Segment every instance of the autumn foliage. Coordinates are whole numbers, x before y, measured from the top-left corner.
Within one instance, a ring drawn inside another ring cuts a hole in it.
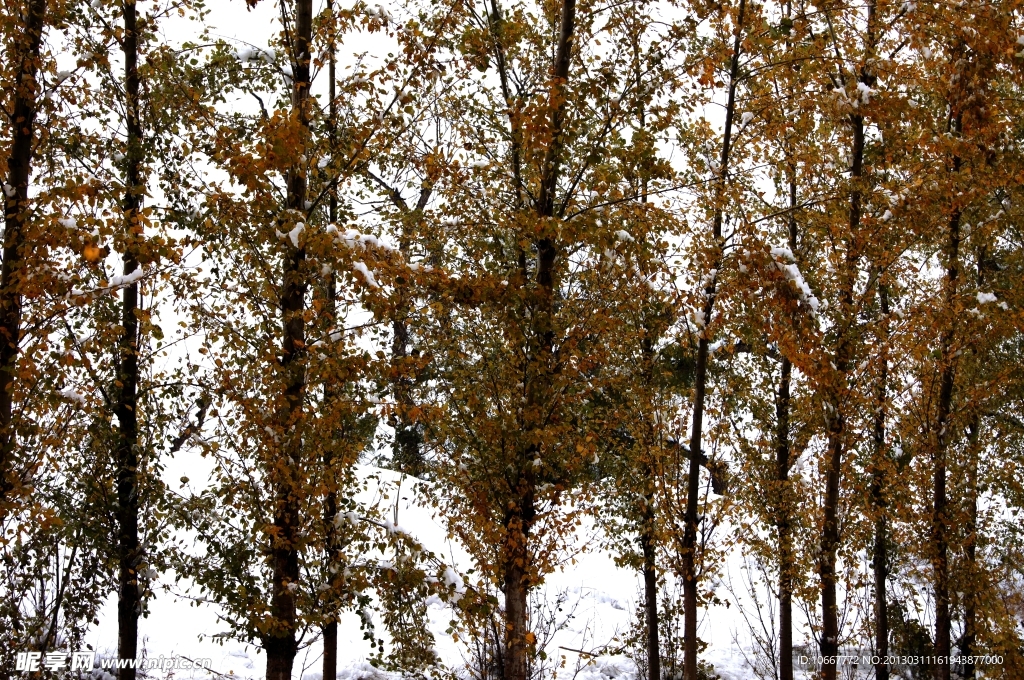
[[[794,631],[807,635],[817,656],[857,653],[1003,657],[1001,667],[927,661],[911,669],[878,662],[873,676],[1024,678],[1024,539],[1020,526],[1024,456],[1024,3],[1014,0],[975,3],[920,0],[757,1],[407,0],[389,3],[251,0],[231,6],[239,21],[272,16],[259,45],[225,38],[209,26],[211,6],[201,0],[9,0],[0,11],[0,161],[4,206],[0,321],[0,676],[13,675],[15,651],[61,649],[81,643],[104,600],[117,598],[120,656],[137,657],[139,621],[154,597],[185,597],[216,606],[231,635],[266,652],[268,679],[292,679],[299,646],[323,637],[325,675],[336,675],[341,612],[358,612],[377,665],[406,674],[527,680],[551,673],[530,597],[568,559],[581,526],[600,528],[598,543],[644,581],[632,652],[649,680],[708,677],[697,622],[719,599],[723,561],[738,550],[755,568],[764,597],[758,677],[839,677],[837,664],[794,668]],[[381,476],[395,475],[434,510],[475,563],[464,575],[393,521],[386,503],[366,501]],[[424,622],[428,597],[446,601],[457,615],[449,633],[480,650],[475,667],[444,668]]]

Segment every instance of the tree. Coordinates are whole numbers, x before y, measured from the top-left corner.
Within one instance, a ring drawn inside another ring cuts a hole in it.
[[[4,516],[15,497],[25,493],[15,468],[15,453],[18,446],[14,418],[18,353],[21,340],[24,264],[29,254],[25,248],[32,240],[29,217],[29,178],[31,173],[39,92],[38,76],[43,33],[46,25],[47,5],[46,0],[32,0],[19,9],[19,16],[25,19],[24,27],[12,16],[4,16],[5,40],[10,45],[9,56],[13,86],[4,90],[13,92],[13,99],[7,102],[6,116],[13,129],[5,160],[3,265],[0,274],[0,357],[0,517]]]
[[[504,678],[523,680],[537,648],[528,613],[528,595],[555,563],[560,538],[574,523],[592,488],[588,471],[605,427],[593,406],[603,400],[600,386],[610,378],[610,351],[618,344],[617,310],[631,305],[627,292],[636,273],[614,248],[629,240],[657,242],[641,204],[644,155],[633,159],[624,130],[658,87],[638,81],[632,54],[646,4],[603,14],[596,5],[568,0],[555,6],[517,3],[507,7],[492,2],[464,7],[453,41],[466,63],[442,111],[453,127],[448,147],[437,151],[451,171],[434,185],[445,250],[439,260],[449,278],[435,294],[433,321],[425,349],[435,358],[440,401],[427,429],[438,455],[437,478],[448,491],[439,499],[454,533],[470,548],[484,579],[491,581],[504,595]],[[647,108],[651,127],[657,117],[673,118],[675,108]],[[652,68],[670,55],[651,44]],[[645,131],[633,129],[638,147]],[[611,42],[607,51],[593,41]]]

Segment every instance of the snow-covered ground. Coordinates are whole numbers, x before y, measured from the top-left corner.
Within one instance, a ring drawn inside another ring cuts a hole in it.
[[[558,677],[574,676],[576,680],[631,679],[637,672],[631,660],[623,654],[609,654],[607,650],[619,647],[636,619],[642,584],[638,572],[616,566],[612,555],[601,550],[587,549],[550,576],[536,594],[536,606],[551,612],[559,607],[545,652],[558,664],[564,656],[565,664]],[[150,615],[140,622],[141,646],[146,657],[180,657],[210,661],[210,670],[147,671],[152,678],[262,678],[266,659],[257,648],[223,636],[228,627],[218,619],[217,605],[179,598],[156,587],[157,597],[149,602]],[[709,644],[700,656],[725,680],[756,678],[750,664],[754,656],[749,629],[735,601],[737,593],[750,612],[752,605],[742,583],[744,557],[738,550],[730,554],[722,571],[718,597],[731,606],[715,605],[703,612],[699,637]],[[403,493],[398,510],[398,525],[462,573],[473,567],[467,553],[448,539],[440,519],[412,493]],[[385,675],[367,663],[371,650],[363,638],[358,615],[346,612],[339,628],[339,678],[346,680],[385,680]],[[430,628],[436,638],[436,650],[444,665],[453,670],[463,667],[469,657],[468,649],[445,632],[455,615],[450,606],[433,598],[428,608]],[[101,657],[116,657],[116,604],[113,599],[106,604],[88,641]],[[295,678],[321,680],[321,646],[319,640],[306,640],[296,659]],[[585,522],[576,535],[578,541],[592,544],[597,533],[592,523]],[[394,487],[400,477],[391,471],[373,470],[381,485]],[[173,575],[163,574],[159,580],[172,583]],[[381,489],[369,489],[368,495],[378,496]],[[409,489],[411,483],[405,477],[402,488]],[[540,641],[547,639],[543,631],[537,631]]]

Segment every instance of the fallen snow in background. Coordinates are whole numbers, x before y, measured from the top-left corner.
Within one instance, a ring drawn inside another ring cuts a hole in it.
[[[638,572],[616,566],[610,553],[588,550],[548,577],[539,589],[552,609],[561,596],[560,630],[554,633],[546,652],[558,664],[565,658],[565,667],[558,675],[579,680],[635,679],[636,669],[628,656],[601,654],[602,650],[620,645],[636,616],[642,585]],[[212,659],[212,673],[200,670],[174,670],[175,680],[229,676],[241,679],[264,677],[265,657],[256,647],[226,638],[226,626],[218,621],[216,604],[180,599],[158,590],[157,597],[149,602],[150,615],[140,622],[140,645],[146,657],[183,656],[193,659]],[[410,479],[386,470],[363,468],[366,477],[377,477],[379,486],[367,492],[383,499],[392,521],[397,506],[397,521],[390,526],[411,536],[451,565],[443,577],[460,594],[465,588],[462,575],[473,566],[466,552],[450,541],[440,520],[419,504]],[[723,680],[744,680],[754,677],[744,658],[753,658],[746,626],[735,605],[715,607],[703,612],[699,637],[710,644],[701,656]],[[371,651],[361,632],[358,612],[344,611],[339,628],[339,680],[399,680],[396,675],[376,669],[367,662]],[[436,639],[435,649],[444,663],[455,671],[463,668],[469,656],[467,649],[445,632],[454,616],[451,606],[432,596],[427,602],[428,624]],[[116,600],[110,599],[103,608],[99,622],[86,641],[103,656],[116,656]],[[321,680],[321,643],[317,640],[306,640],[295,660],[295,679]],[[724,567],[734,576],[742,569],[743,557],[735,550]],[[577,541],[585,541],[594,536],[593,523],[585,522],[576,535]],[[722,587],[718,594],[723,601],[733,597]],[[165,574],[158,581],[171,582],[173,576]]]

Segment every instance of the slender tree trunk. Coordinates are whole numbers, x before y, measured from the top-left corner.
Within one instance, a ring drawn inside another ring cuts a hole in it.
[[[888,643],[889,631],[887,611],[888,540],[888,521],[886,503],[883,495],[887,468],[885,457],[885,446],[887,406],[888,352],[888,325],[889,303],[887,286],[879,285],[878,296],[884,328],[882,365],[880,366],[875,398],[875,416],[873,432],[873,446],[874,462],[872,472],[871,497],[876,515],[872,561],[874,576],[875,653],[880,659],[875,665],[875,680],[888,680],[890,673],[885,658],[888,654]]]
[[[12,70],[17,74],[12,120],[12,144],[7,162],[8,176],[3,186],[4,206],[3,263],[0,272],[0,520],[4,517],[14,496],[20,495],[21,482],[13,471],[13,455],[17,445],[13,422],[13,391],[20,340],[22,305],[20,279],[26,241],[25,228],[29,213],[28,187],[33,151],[34,128],[37,108],[39,56],[47,4],[45,0],[31,0],[26,9],[23,35],[16,42],[16,51],[7,56],[14,64]]]
[[[698,576],[696,568],[696,556],[699,500],[699,470],[701,455],[703,419],[707,386],[707,370],[709,354],[709,338],[706,330],[701,329],[695,371],[695,382],[689,464],[687,478],[687,501],[685,513],[682,553],[684,603],[684,676],[686,680],[697,680],[697,620]],[[724,194],[731,152],[731,136],[739,71],[739,65],[746,0],[740,0],[735,31],[735,39],[730,70],[729,90],[724,127],[723,145],[715,200],[712,236],[717,250],[714,270],[720,269]],[[705,290],[704,329],[710,324],[717,287],[716,278],[712,275]]]
[[[328,480],[329,487],[324,504],[324,518],[326,551],[328,558],[329,569],[336,570],[341,560],[337,534],[334,522],[338,512],[338,495],[335,485],[334,456],[332,447],[326,446],[324,456],[324,473]],[[331,588],[326,594],[325,613],[326,622],[323,628],[323,653],[322,676],[323,680],[335,680],[337,676],[338,614],[336,587],[340,586],[341,576],[336,576],[332,579]],[[330,301],[329,306],[333,307],[333,292],[335,288],[334,274],[329,277]]]
[[[977,604],[980,585],[976,550],[977,544],[978,490],[978,467],[980,424],[980,418],[975,414],[970,422],[968,434],[970,459],[968,463],[968,508],[965,546],[967,567],[966,571],[967,581],[964,585],[964,631],[959,656],[972,656],[976,654],[978,625]],[[975,664],[966,664],[962,666],[965,680],[972,680],[976,677]]]
[[[828,455],[826,465],[826,481],[819,563],[822,615],[822,634],[819,646],[822,657],[832,657],[832,663],[823,663],[821,675],[825,680],[836,680],[838,664],[834,660],[838,654],[840,633],[838,617],[836,561],[840,538],[838,516],[841,476],[846,434],[846,410],[851,354],[855,340],[857,311],[854,304],[854,290],[860,243],[859,231],[863,208],[864,151],[865,147],[864,116],[853,112],[848,118],[852,133],[851,164],[851,186],[845,259],[840,286],[840,318],[839,333],[833,363],[835,367],[828,416]],[[870,66],[875,47],[875,4],[873,0],[867,4],[865,55],[858,80],[869,88],[876,80]]]
[[[395,285],[396,304],[392,322],[391,386],[395,401],[395,408],[389,421],[395,431],[392,447],[392,465],[396,470],[415,477],[421,476],[425,469],[417,420],[413,416],[415,405],[412,388],[415,377],[415,368],[408,363],[410,338],[408,320],[411,307],[409,296],[409,285],[400,278]],[[399,250],[406,261],[410,255],[409,225],[420,220],[432,193],[432,188],[428,182],[422,186],[416,206],[410,207],[397,188],[388,186],[386,181],[369,172],[370,177],[386,189],[392,202],[401,212],[403,225],[399,240]]]
[[[139,542],[139,477],[137,392],[139,380],[138,350],[139,326],[136,313],[139,308],[139,283],[133,282],[122,290],[122,335],[119,348],[120,361],[117,382],[115,411],[119,420],[119,433],[116,455],[117,466],[119,591],[118,607],[119,657],[123,659],[136,659],[138,648],[138,620],[141,613],[141,598],[137,571],[143,557]],[[125,63],[125,82],[127,145],[123,207],[125,230],[124,275],[132,274],[140,266],[135,254],[137,241],[143,235],[140,214],[143,192],[141,172],[143,150],[139,98],[137,10],[134,0],[124,0],[122,7],[124,27],[123,52]],[[119,668],[119,680],[135,680],[136,668]]]
[[[660,652],[657,572],[656,565],[656,546],[654,534],[654,523],[653,490],[645,494],[642,515],[643,523],[640,538],[643,560],[643,572],[645,599],[646,645],[648,668],[648,680],[661,680],[661,665]],[[653,486],[653,474],[649,474],[650,482]]]
[[[329,569],[337,569],[341,559],[334,521],[338,513],[338,501],[335,483],[333,449],[329,446],[324,449],[324,473],[328,480],[330,487],[325,500],[324,518],[326,550],[328,557]],[[323,680],[335,680],[337,676],[337,663],[338,629],[336,589],[339,585],[340,576],[336,576],[331,583],[332,588],[326,595],[327,599],[325,610],[326,623],[323,627],[323,653],[322,676]],[[333,273],[329,282],[332,303],[335,284]]]
[[[300,462],[303,454],[302,435],[304,417],[303,402],[306,385],[304,302],[308,284],[304,270],[305,249],[287,242],[281,282],[282,332],[282,366],[285,379],[282,407],[278,414],[278,428],[285,438],[272,476],[274,489],[274,534],[272,538],[271,555],[273,577],[271,611],[273,627],[263,640],[267,655],[267,680],[290,680],[296,651],[296,598],[293,591],[299,580],[299,516],[301,509],[299,491]],[[308,142],[309,118],[308,106],[310,78],[312,16],[312,0],[295,0],[293,4],[291,53],[293,74],[292,110],[304,131],[302,143]],[[289,170],[287,182],[287,207],[292,214],[304,213],[307,185],[305,164],[299,162]]]
[[[836,584],[836,563],[839,540],[838,517],[838,505],[845,425],[843,416],[839,411],[841,400],[837,398],[832,403],[830,410],[831,421],[828,434],[828,453],[826,473],[826,485],[823,512],[823,525],[820,547],[819,570],[822,610],[822,635],[819,645],[822,656],[833,660],[822,665],[822,677],[826,680],[836,680],[836,664],[834,660],[839,648],[839,635]],[[836,363],[840,379],[845,381],[848,368],[844,352],[840,352],[839,358],[844,360]]]
[[[793,680],[792,596],[793,592],[794,563],[789,505],[789,475],[791,454],[789,435],[790,387],[792,365],[789,360],[783,356],[777,407],[777,452],[776,469],[778,485],[778,508],[777,525],[779,544],[779,593],[780,645],[779,653],[780,673],[780,680]]]
[[[332,583],[332,589],[328,591],[325,616],[327,621],[323,628],[323,653],[322,676],[323,680],[335,680],[337,676],[338,626],[336,596],[335,587],[340,584]],[[337,568],[340,560],[334,521],[338,513],[337,491],[334,487],[333,455],[329,446],[324,456],[325,473],[331,481],[325,504],[326,551],[328,555],[328,563],[331,568]],[[332,274],[330,284],[333,291],[334,283]]]
[[[416,377],[416,367],[408,362],[410,339],[408,319],[411,308],[409,284],[400,277],[395,285],[396,303],[392,318],[391,386],[396,406],[388,422],[395,430],[392,448],[392,464],[394,469],[414,477],[420,477],[426,470],[421,447],[421,440],[417,419],[413,416],[415,405],[412,388]],[[401,214],[402,225],[399,240],[399,251],[407,262],[410,255],[410,226],[421,220],[432,193],[432,187],[428,180],[421,186],[420,195],[414,207],[410,207],[397,188],[390,186],[382,179],[368,171],[369,176],[387,191],[390,199]]]
[[[950,317],[940,339],[941,370],[933,449],[933,506],[932,511],[933,579],[935,606],[935,625],[934,656],[948,658],[951,646],[950,634],[951,630],[948,563],[947,451],[955,376],[956,358],[952,349],[955,339],[955,321]],[[956,301],[959,275],[960,211],[956,208],[950,218],[946,246],[945,303],[947,312],[952,314]],[[938,663],[935,668],[936,680],[950,680],[949,663]],[[959,158],[954,162],[955,170],[959,170]]]
[[[819,645],[822,656],[833,658],[832,663],[822,664],[822,677],[826,680],[835,680],[838,669],[834,659],[838,654],[840,634],[838,620],[836,570],[837,554],[840,539],[838,516],[840,481],[846,433],[844,411],[845,407],[852,338],[840,335],[834,359],[835,370],[832,388],[833,393],[829,403],[828,453],[826,461],[825,490],[819,564],[822,613],[822,633]],[[849,218],[849,236],[841,298],[842,312],[846,327],[840,331],[848,334],[854,332],[855,318],[853,291],[857,255],[853,251],[860,220],[862,195],[859,187],[856,183],[851,195]],[[861,178],[864,142],[863,119],[859,116],[852,116],[852,124],[854,136],[851,181],[856,182]]]
[[[792,363],[784,355],[781,364],[779,389],[776,407],[777,425],[776,475],[778,486],[777,526],[779,545],[779,615],[780,637],[779,662],[780,680],[793,680],[792,596],[795,566],[792,542],[789,476],[791,461],[790,428],[791,382]],[[797,252],[797,227],[795,213],[797,201],[796,168],[791,162],[789,188],[790,212],[788,220],[788,242],[791,252]]]
[[[644,468],[646,487],[642,502],[640,543],[643,556],[643,572],[645,599],[646,647],[648,670],[648,680],[662,680],[660,648],[660,625],[658,603],[657,542],[655,508],[655,494],[657,475],[652,461],[648,460]],[[655,357],[653,338],[658,331],[648,326],[642,342],[645,371],[645,387],[653,386]],[[636,65],[635,81],[638,91],[642,84],[639,57],[640,45],[634,42],[634,57]],[[656,442],[660,443],[661,437],[654,427],[649,427],[647,451],[655,450]],[[640,202],[645,205],[648,201],[648,181],[646,177],[640,181]],[[639,108],[639,126],[642,131],[646,126],[646,112],[642,102]]]
[[[326,550],[330,567],[337,568],[339,558],[334,520],[338,512],[338,501],[333,466],[333,448],[327,445],[324,457],[324,472],[330,484],[325,501],[325,512]],[[323,653],[322,676],[323,680],[335,680],[337,676],[338,623],[335,608],[335,593],[333,588],[328,593],[327,622],[323,628]],[[337,135],[336,86],[336,42],[335,33],[336,27],[332,22],[329,49],[328,91],[329,100],[328,133],[330,138],[332,153],[335,147]],[[336,275],[332,272],[328,275],[326,283],[327,312],[333,325],[337,325]],[[328,206],[329,211],[328,218],[331,224],[336,223],[338,202],[336,190],[331,189]],[[326,4],[330,21],[335,22],[333,0],[327,0]]]

